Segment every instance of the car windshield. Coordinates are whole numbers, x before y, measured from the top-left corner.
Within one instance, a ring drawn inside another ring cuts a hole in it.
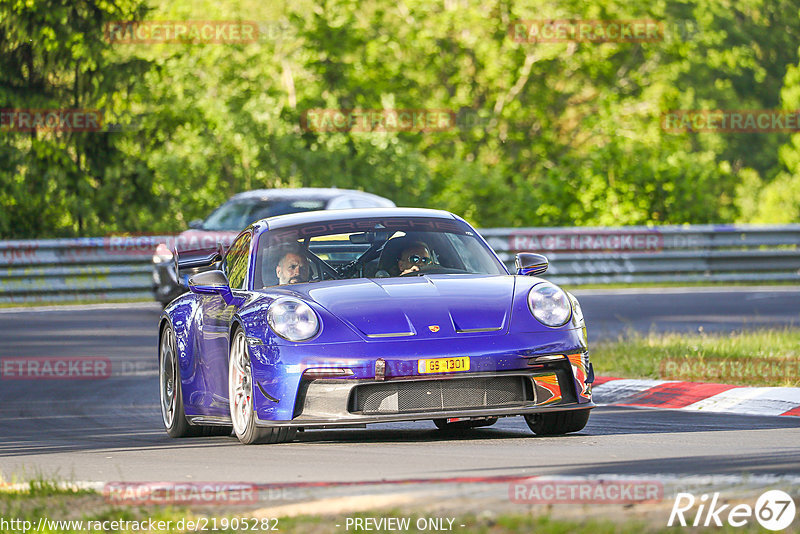
[[[461,221],[435,218],[407,218],[386,217],[371,219],[326,221],[268,231],[261,235],[256,250],[257,255],[254,288],[296,283],[355,278],[381,278],[444,274],[452,275],[477,274],[501,275],[507,273],[502,264],[470,227]]]
[[[299,212],[321,210],[325,208],[325,201],[313,199],[285,199],[277,200],[252,199],[246,200],[229,201],[218,208],[204,221],[202,229],[212,231],[240,231],[250,224],[263,218]]]

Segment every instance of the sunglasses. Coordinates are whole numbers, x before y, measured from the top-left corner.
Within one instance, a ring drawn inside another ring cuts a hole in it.
[[[412,264],[418,264],[427,265],[433,263],[433,259],[427,256],[411,255],[405,260]]]

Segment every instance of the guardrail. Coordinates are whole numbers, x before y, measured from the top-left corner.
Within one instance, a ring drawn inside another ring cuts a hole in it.
[[[157,244],[173,238],[168,236],[113,237],[7,241],[0,242],[0,303],[19,302],[90,300],[135,299],[152,297],[153,269],[152,257]]]
[[[479,231],[512,270],[514,254],[521,251],[539,252],[548,256],[551,265],[545,277],[557,283],[568,285],[619,283],[697,282],[702,281],[759,283],[781,281],[800,281],[800,224],[776,226],[728,225],[643,227],[510,228],[486,229]],[[22,302],[79,300],[106,300],[114,298],[149,298],[152,294],[152,255],[158,243],[173,240],[174,236],[115,236],[102,238],[34,240],[0,242],[0,302]]]
[[[482,234],[507,265],[512,266],[514,253],[522,251],[530,251],[545,254],[551,262],[546,277],[556,283],[579,285],[585,284],[687,282],[769,282],[800,281],[800,224],[779,226],[725,225],[668,226],[654,227],[635,226],[611,228],[507,228],[481,230]]]

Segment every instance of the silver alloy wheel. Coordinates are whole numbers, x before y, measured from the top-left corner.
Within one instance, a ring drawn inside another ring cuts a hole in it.
[[[252,376],[249,355],[247,349],[245,333],[240,330],[237,334],[232,345],[229,367],[229,389],[230,409],[234,430],[238,437],[246,433],[253,417]]]
[[[176,377],[178,376],[177,367],[177,360],[174,348],[174,335],[171,328],[165,328],[161,340],[161,362],[159,375],[160,379],[160,393],[162,418],[165,426],[168,429],[172,428],[175,417],[177,402],[177,390]]]

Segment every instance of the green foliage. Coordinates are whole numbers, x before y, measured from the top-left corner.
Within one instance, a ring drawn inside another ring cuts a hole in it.
[[[668,133],[659,126],[663,111],[679,109],[799,109],[800,103],[798,52],[800,0],[664,0],[648,3],[620,0],[546,2],[542,0],[408,0],[396,3],[367,0],[189,2],[80,0],[73,2],[0,0],[0,96],[6,109],[96,108],[123,119],[124,127],[100,132],[0,132],[0,238],[177,231],[239,191],[261,187],[330,186],[362,189],[392,198],[397,204],[449,209],[482,226],[591,225],[800,221],[800,137],[782,133]],[[257,20],[261,30],[257,42],[240,44],[113,44],[103,37],[107,21]],[[663,23],[663,40],[643,43],[518,43],[509,32],[513,21],[546,19],[653,20]],[[448,109],[458,116],[455,127],[439,132],[314,132],[301,128],[302,113],[313,108],[350,109]]]
[[[0,199],[4,208],[0,214],[0,236],[27,237],[97,233],[129,224],[131,216],[126,208],[153,200],[146,192],[153,175],[142,171],[144,153],[126,152],[114,136],[106,132],[47,131],[39,129],[31,132],[2,131],[3,142],[0,146]],[[68,2],[21,2],[4,0],[0,5],[0,93],[4,109],[107,109],[119,113],[128,110],[127,90],[150,65],[136,58],[124,59],[111,54],[102,38],[104,25],[107,21],[142,17],[146,13],[143,6],[131,1],[112,3],[88,1]]]

